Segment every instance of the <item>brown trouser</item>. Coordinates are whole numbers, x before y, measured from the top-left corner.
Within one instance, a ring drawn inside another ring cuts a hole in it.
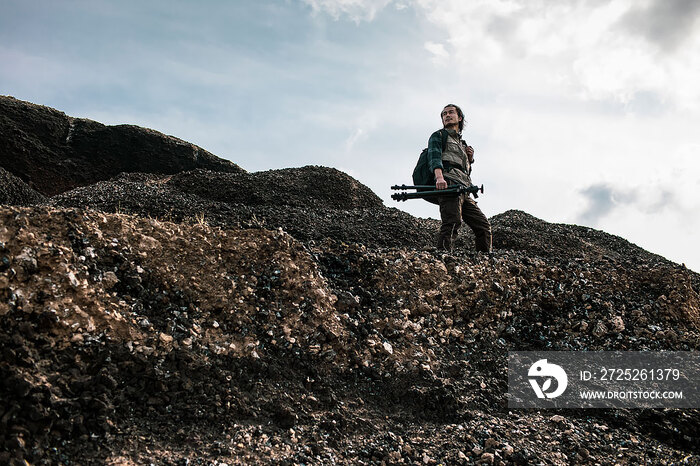
[[[451,251],[453,241],[456,239],[458,231],[463,220],[473,231],[475,235],[475,245],[477,251],[486,252],[490,252],[492,244],[491,226],[488,220],[473,200],[466,194],[456,196],[441,196],[439,199],[440,213],[442,222],[438,237],[438,248]]]

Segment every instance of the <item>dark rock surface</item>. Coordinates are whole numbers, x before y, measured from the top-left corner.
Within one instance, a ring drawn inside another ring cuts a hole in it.
[[[196,195],[203,198],[233,204],[241,204],[253,207],[258,206],[276,206],[346,210],[362,208],[367,209],[383,208],[382,200],[368,188],[341,171],[331,168],[316,166],[307,166],[300,168],[290,168],[249,173],[234,174],[200,170],[177,174],[169,179],[168,184],[179,191]]]
[[[551,257],[569,256],[573,253],[578,257],[590,259],[600,259],[605,258],[616,261],[637,260],[642,260],[648,263],[661,264],[670,264],[669,261],[658,255],[650,253],[622,238],[602,231],[577,225],[555,224],[547,222],[521,211],[510,210],[491,218],[494,237],[494,246],[499,249],[511,249],[525,251],[532,255]]]
[[[19,178],[0,167],[0,204],[23,206],[28,206],[46,202],[46,197],[31,188]]]
[[[131,125],[106,126],[92,120],[72,118],[57,110],[4,96],[0,96],[0,166],[19,177],[34,189],[46,195],[53,195],[77,187],[112,178],[121,172],[142,172],[168,174],[199,168],[236,173],[244,171],[235,164],[219,158],[197,146],[159,132]]]
[[[395,208],[386,208],[373,192],[344,173],[330,168],[309,166],[305,167],[252,173],[231,174],[199,170],[166,177],[142,174],[124,174],[112,180],[78,188],[51,198],[50,204],[59,207],[84,207],[112,213],[127,213],[180,222],[205,222],[212,226],[227,227],[252,227],[272,229],[282,228],[296,238],[305,241],[331,238],[376,246],[403,246],[426,247],[434,243],[435,221],[418,219]]]

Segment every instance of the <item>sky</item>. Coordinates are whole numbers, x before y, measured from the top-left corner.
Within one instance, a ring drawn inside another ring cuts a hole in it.
[[[437,207],[419,199],[399,203],[390,199],[392,184],[411,183],[411,172],[431,133],[441,127],[440,112],[446,103],[458,104],[466,114],[465,140],[476,149],[472,179],[486,188],[478,203],[488,217],[514,208],[547,221],[584,225],[618,235],[646,249],[700,272],[700,248],[697,243],[700,220],[700,4],[697,0],[241,0],[119,0],[0,0],[0,93],[58,109],[71,116],[92,119],[107,124],[136,124],[187,140],[250,171],[317,165],[339,168],[371,188],[386,204],[421,217],[438,217]]]

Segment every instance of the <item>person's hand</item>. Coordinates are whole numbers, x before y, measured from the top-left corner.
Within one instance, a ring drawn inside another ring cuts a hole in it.
[[[472,146],[468,146],[467,145],[466,150],[469,160],[470,163],[473,163],[474,159],[474,150]]]
[[[440,178],[436,178],[436,189],[439,190],[446,189],[448,185],[444,177],[438,177]]]

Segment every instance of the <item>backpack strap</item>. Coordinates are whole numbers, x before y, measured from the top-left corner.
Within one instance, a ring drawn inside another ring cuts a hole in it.
[[[468,152],[467,153],[467,155],[469,163],[472,164],[474,163],[474,159],[473,155],[469,155]],[[463,140],[461,140],[462,145],[466,152],[468,149],[468,144]]]
[[[444,128],[440,130],[441,134],[442,149],[443,153],[445,149],[446,148],[448,136],[448,133]]]

